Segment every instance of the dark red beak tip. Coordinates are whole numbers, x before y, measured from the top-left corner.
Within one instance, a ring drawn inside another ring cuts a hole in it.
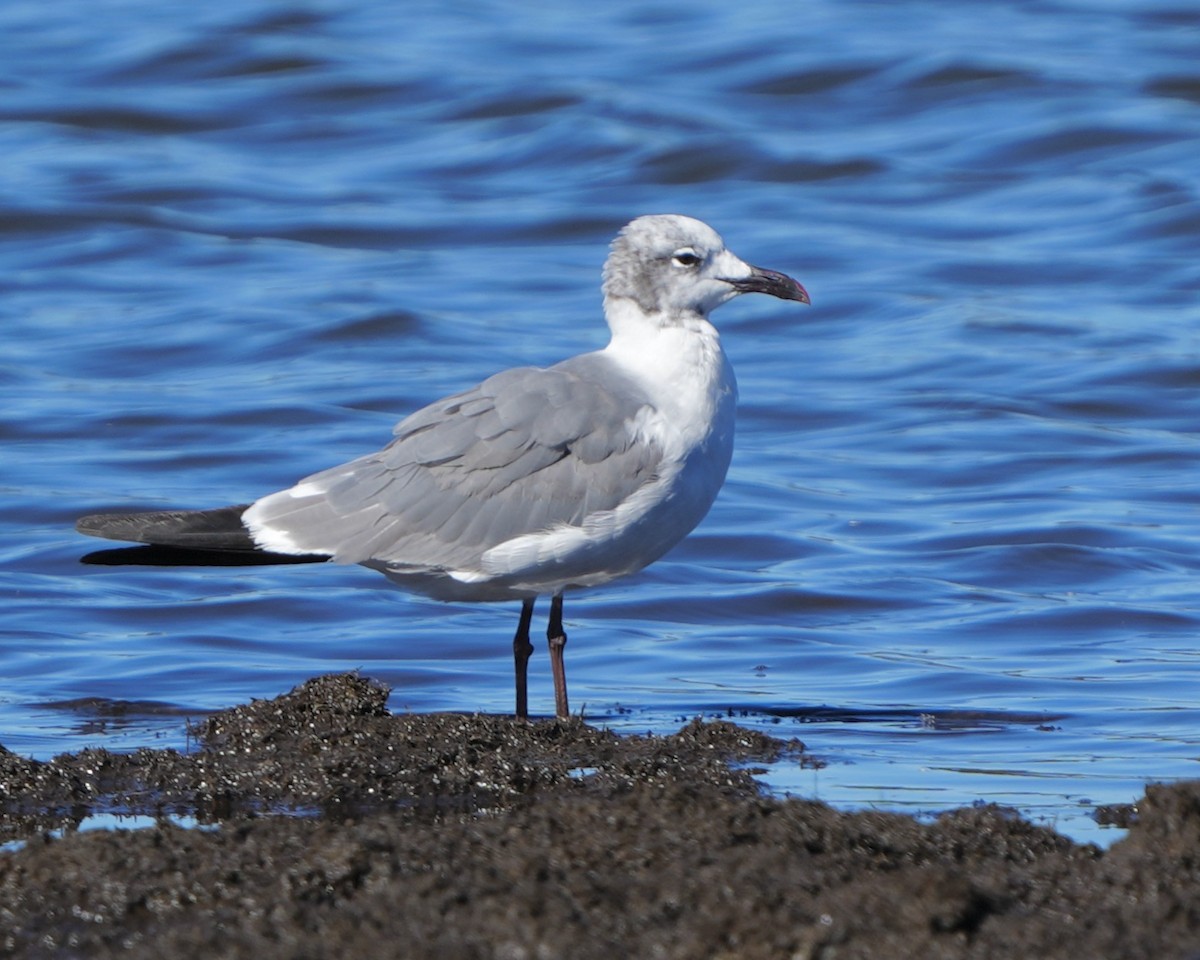
[[[751,292],[768,294],[777,298],[799,302],[811,305],[811,300],[807,291],[800,283],[791,277],[780,272],[758,267],[751,267],[752,273],[748,278],[728,281],[740,292],[745,293]]]

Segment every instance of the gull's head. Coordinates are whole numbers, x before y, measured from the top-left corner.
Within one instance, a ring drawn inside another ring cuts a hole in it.
[[[743,293],[756,292],[809,304],[808,294],[797,281],[781,273],[749,265],[727,250],[719,234],[702,221],[680,215],[652,215],[637,218],[622,229],[613,243],[604,268],[603,290],[607,307],[616,307],[619,300],[635,306],[640,313],[663,324],[679,323],[689,316],[706,317],[715,307]]]

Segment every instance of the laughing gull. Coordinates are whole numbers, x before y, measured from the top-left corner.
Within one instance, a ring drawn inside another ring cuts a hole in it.
[[[665,554],[703,519],[723,483],[732,453],[736,388],[734,374],[708,316],[714,308],[745,292],[810,303],[806,289],[785,274],[748,265],[726,249],[721,237],[705,223],[677,214],[635,218],[615,238],[603,272],[604,313],[612,335],[606,347],[545,368],[523,367],[502,371],[473,388],[424,407],[396,425],[392,442],[377,452],[307,477],[288,489],[239,506],[207,510],[91,515],[76,523],[83,534],[149,545],[89,554],[84,562],[230,565],[324,561],[355,563],[380,571],[403,587],[445,601],[521,600],[522,610],[513,643],[517,717],[526,717],[530,624],[537,596],[551,595],[548,640],[558,717],[568,716],[562,613],[564,590],[595,586],[639,570]]]

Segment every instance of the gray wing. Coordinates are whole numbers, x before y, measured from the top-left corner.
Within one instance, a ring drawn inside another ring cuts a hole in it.
[[[589,514],[613,509],[655,478],[662,459],[662,449],[638,436],[636,420],[649,403],[645,395],[601,354],[593,352],[546,369],[516,368],[493,376],[475,388],[430,405],[397,424],[394,441],[379,452],[308,477],[291,489],[261,499],[245,515],[260,544],[270,549],[331,554],[341,562],[385,562],[393,567],[426,570],[471,568],[485,551],[514,537],[582,522]]]

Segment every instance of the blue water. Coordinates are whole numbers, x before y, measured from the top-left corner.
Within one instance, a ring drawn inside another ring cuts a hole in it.
[[[447,606],[403,595],[371,571],[317,566],[203,571],[81,567],[74,518],[90,511],[240,503],[382,444],[402,414],[510,364],[548,363],[604,343],[598,272],[614,230],[641,212],[683,212],[711,222],[744,259],[796,275],[813,295],[813,308],[747,297],[715,315],[742,385],[738,448],[724,493],[698,532],[644,574],[567,602],[572,706],[621,730],[671,730],[689,716],[727,713],[806,743],[828,766],[771,771],[774,786],[838,804],[928,813],[981,800],[1008,803],[1081,839],[1112,840],[1088,819],[1094,804],[1134,800],[1145,782],[1200,775],[1200,403],[1200,11],[1179,2],[876,2],[608,3],[600,9],[509,3],[218,2],[202,5],[11,1],[0,6],[0,743],[37,758],[86,746],[184,745],[184,717],[282,691],[320,672],[357,668],[392,685],[394,709],[511,711],[511,606]],[[532,709],[553,709],[542,651],[532,663]]]

